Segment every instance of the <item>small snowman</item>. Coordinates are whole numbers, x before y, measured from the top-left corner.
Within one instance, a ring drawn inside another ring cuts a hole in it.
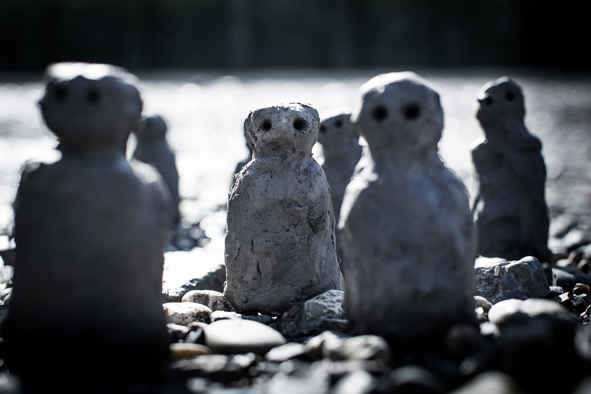
[[[305,300],[331,289],[341,289],[343,284],[335,249],[335,222],[328,183],[320,165],[312,158],[312,148],[318,136],[319,118],[317,111],[312,106],[296,103],[259,109],[250,113],[245,122],[245,133],[249,134],[254,153],[253,158],[238,174],[228,200],[227,230],[225,244],[227,279],[224,293],[236,310],[242,313],[282,313],[299,301]]]
[[[173,225],[178,225],[181,219],[179,207],[180,200],[179,191],[179,175],[176,164],[176,157],[174,152],[169,145],[166,138],[168,128],[165,120],[159,115],[152,115],[144,118],[135,132],[137,144],[132,155],[132,158],[151,165],[157,169],[165,183],[170,194],[171,204],[171,216]]]
[[[362,147],[359,142],[359,133],[352,125],[350,120],[351,112],[349,109],[335,109],[324,114],[321,118],[318,141],[322,146],[324,158],[324,162],[322,166],[330,186],[333,205],[337,222],[339,218],[341,205],[345,190],[352,177],[355,168],[361,156],[362,151]]]
[[[438,93],[413,72],[379,74],[362,86],[360,101],[351,118],[353,125],[359,129],[368,144],[355,175],[347,187],[342,207],[339,228],[344,251],[343,272],[346,279],[345,307],[355,333],[379,334],[398,346],[413,346],[440,338],[453,324],[473,321],[474,265],[474,233],[467,191],[462,182],[447,168],[439,157],[437,145],[443,130],[443,113]]]
[[[521,87],[511,79],[504,77],[485,84],[478,94],[478,105],[477,116],[485,135],[485,140],[472,150],[472,159],[479,178],[479,191],[473,207],[477,233],[478,254],[489,257],[500,257],[512,260],[519,259],[531,255],[542,261],[547,261],[552,255],[547,245],[548,239],[549,219],[545,196],[546,168],[541,151],[542,147],[540,140],[529,132],[524,123],[525,112],[524,97]]]
[[[142,164],[132,167],[126,159],[123,148],[130,132],[141,119],[142,101],[133,76],[119,68],[103,64],[57,63],[47,69],[48,82],[40,106],[46,124],[59,139],[61,158],[53,162],[30,162],[24,167],[15,202],[15,238],[17,247],[12,298],[3,330],[8,368],[25,380],[32,381],[50,392],[57,388],[46,385],[57,384],[60,392],[66,392],[69,386],[84,383],[83,392],[97,384],[101,388],[124,387],[140,381],[153,381],[158,379],[168,362],[168,338],[165,318],[161,305],[161,281],[163,269],[163,251],[168,226],[164,185],[153,167]],[[69,380],[54,380],[66,371]]]

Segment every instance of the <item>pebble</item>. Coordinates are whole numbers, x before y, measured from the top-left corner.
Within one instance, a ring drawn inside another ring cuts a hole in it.
[[[271,380],[267,383],[265,392],[269,393],[302,394],[325,394],[330,392],[330,376],[326,368],[316,368],[313,366],[303,372],[302,376],[296,376],[282,372],[273,376]]]
[[[183,339],[189,333],[189,329],[187,326],[174,323],[168,323],[167,325],[167,329],[172,341],[176,342]]]
[[[339,380],[332,391],[333,394],[368,394],[373,392],[377,385],[375,378],[365,370],[358,370],[348,374]]]
[[[480,296],[474,296],[474,300],[476,308],[477,307],[481,307],[485,313],[488,313],[491,308],[493,304],[485,298]]]
[[[339,341],[332,341],[326,342],[322,352],[324,356],[333,360],[382,360],[387,363],[391,360],[391,353],[389,345],[382,337],[373,335],[361,335],[348,338],[344,338]]]
[[[162,304],[168,322],[187,326],[194,322],[200,322],[209,323],[210,321],[211,309],[204,305],[191,302],[171,302]]]
[[[170,356],[172,361],[204,355],[212,353],[210,349],[206,346],[200,344],[190,343],[173,343],[169,345],[170,352]]]
[[[205,328],[205,344],[212,349],[214,353],[229,354],[254,353],[263,355],[273,348],[285,344],[286,340],[279,332],[264,324],[249,320],[228,319],[214,322]]]
[[[234,312],[220,310],[216,310],[211,314],[210,318],[212,323],[220,320],[231,319],[239,319],[239,320],[243,319],[243,315],[238,313]]]
[[[204,332],[204,328],[207,327],[207,324],[202,322],[192,322],[188,327],[189,331],[182,342],[189,343],[205,344]]]
[[[326,358],[337,361],[340,360],[381,360],[387,363],[392,357],[390,347],[382,337],[373,335],[363,335],[351,337],[347,337],[330,331],[325,331],[324,333],[312,338],[306,342],[306,348],[308,352],[322,358]]]
[[[231,311],[233,310],[230,304],[227,300],[222,292],[215,291],[211,290],[191,290],[184,294],[181,300],[183,302],[193,302],[205,305],[213,311]]]
[[[483,297],[479,296],[474,296],[475,310],[475,314],[478,322],[484,322],[488,321],[488,312],[492,306],[492,303],[487,300]]]
[[[464,385],[449,394],[513,394],[522,392],[513,379],[508,375],[501,372],[492,371],[490,372],[485,372],[478,375]]]
[[[328,329],[344,331],[348,323],[346,319],[346,313],[343,308],[344,292],[340,290],[329,290],[302,303],[296,304],[282,315],[281,328],[283,334],[289,337],[293,337],[318,333]]]
[[[269,351],[265,356],[268,361],[277,362],[283,362],[295,358],[300,357],[308,353],[305,345],[300,343],[294,342],[290,342],[283,345],[274,348]]]
[[[540,297],[545,297],[549,292],[549,284],[542,266],[536,258],[529,256],[517,261],[510,261],[494,263],[482,266],[475,267],[476,283],[476,294],[487,299],[494,304],[500,301],[513,298],[516,299],[522,299]]]
[[[226,384],[233,381],[238,381],[247,375],[248,371],[256,362],[256,356],[251,353],[247,354],[228,355],[214,354],[208,354],[197,357],[179,360],[171,364],[171,369],[176,372],[179,378],[185,379],[193,377],[199,377],[206,378],[213,381],[222,382]]]
[[[274,320],[273,316],[262,314],[258,314],[256,315],[242,315],[243,319],[247,320],[251,320],[254,321],[268,325],[272,323]]]
[[[565,321],[576,322],[578,318],[558,303],[550,300],[542,299],[529,299],[525,300],[509,299],[500,302],[494,305],[489,312],[489,321],[500,326],[505,323],[513,316],[517,314],[532,317],[545,315],[554,317]]]

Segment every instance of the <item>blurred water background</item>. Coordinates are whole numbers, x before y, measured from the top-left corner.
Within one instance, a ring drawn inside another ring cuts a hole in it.
[[[360,70],[269,70],[247,71],[225,74],[213,72],[167,71],[137,73],[144,102],[144,114],[161,114],[169,123],[168,141],[177,154],[177,164],[180,174],[180,191],[183,198],[181,209],[186,222],[195,223],[201,220],[209,237],[223,237],[223,213],[232,174],[237,162],[248,156],[243,135],[243,122],[249,111],[259,107],[283,102],[298,101],[312,103],[321,113],[336,107],[355,107],[360,85],[379,72],[398,71],[393,69],[364,69]],[[475,116],[477,92],[484,83],[506,74],[521,84],[525,92],[527,112],[526,123],[532,133],[541,138],[548,171],[548,201],[554,211],[590,212],[591,205],[591,79],[579,75],[572,77],[562,74],[545,74],[530,70],[475,69],[439,70],[414,70],[427,79],[440,93],[445,113],[445,127],[440,146],[441,155],[446,162],[465,182],[474,198],[476,183],[469,150],[483,135]],[[57,143],[43,122],[37,104],[43,90],[42,76],[11,76],[0,76],[0,227],[6,233],[12,219],[11,205],[17,187],[20,168],[25,161],[51,152]],[[317,146],[314,156],[322,162],[322,150]],[[133,138],[128,147],[133,149]]]

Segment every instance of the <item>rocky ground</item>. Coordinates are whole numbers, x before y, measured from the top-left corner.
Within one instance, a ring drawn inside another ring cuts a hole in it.
[[[184,283],[172,280],[163,282],[163,307],[167,316],[171,343],[171,362],[166,381],[159,387],[138,387],[129,392],[180,393],[418,393],[532,393],[536,392],[583,393],[591,389],[591,281],[591,230],[584,221],[563,214],[555,217],[551,228],[554,261],[541,263],[530,257],[512,263],[498,259],[478,259],[476,267],[475,325],[454,326],[441,341],[426,341],[409,349],[389,344],[381,337],[370,335],[355,336],[348,333],[347,317],[342,307],[344,292],[333,290],[297,305],[280,316],[244,315],[234,312],[222,295],[225,272],[223,264],[213,259]],[[199,225],[178,232],[166,257],[168,270],[196,258],[196,253],[204,257],[209,244]],[[10,297],[12,268],[10,249],[1,252],[5,263],[0,270],[2,317]],[[0,375],[0,393],[27,393],[27,385],[4,369]]]

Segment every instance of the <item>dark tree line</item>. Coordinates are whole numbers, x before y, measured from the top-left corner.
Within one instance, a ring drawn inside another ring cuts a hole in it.
[[[124,0],[0,0],[0,70],[41,70],[50,62],[69,60],[108,62],[132,68],[189,67],[209,68],[254,67],[328,67],[417,66],[451,67],[504,65],[561,68],[589,68],[586,19],[582,0],[567,2],[555,0]]]

